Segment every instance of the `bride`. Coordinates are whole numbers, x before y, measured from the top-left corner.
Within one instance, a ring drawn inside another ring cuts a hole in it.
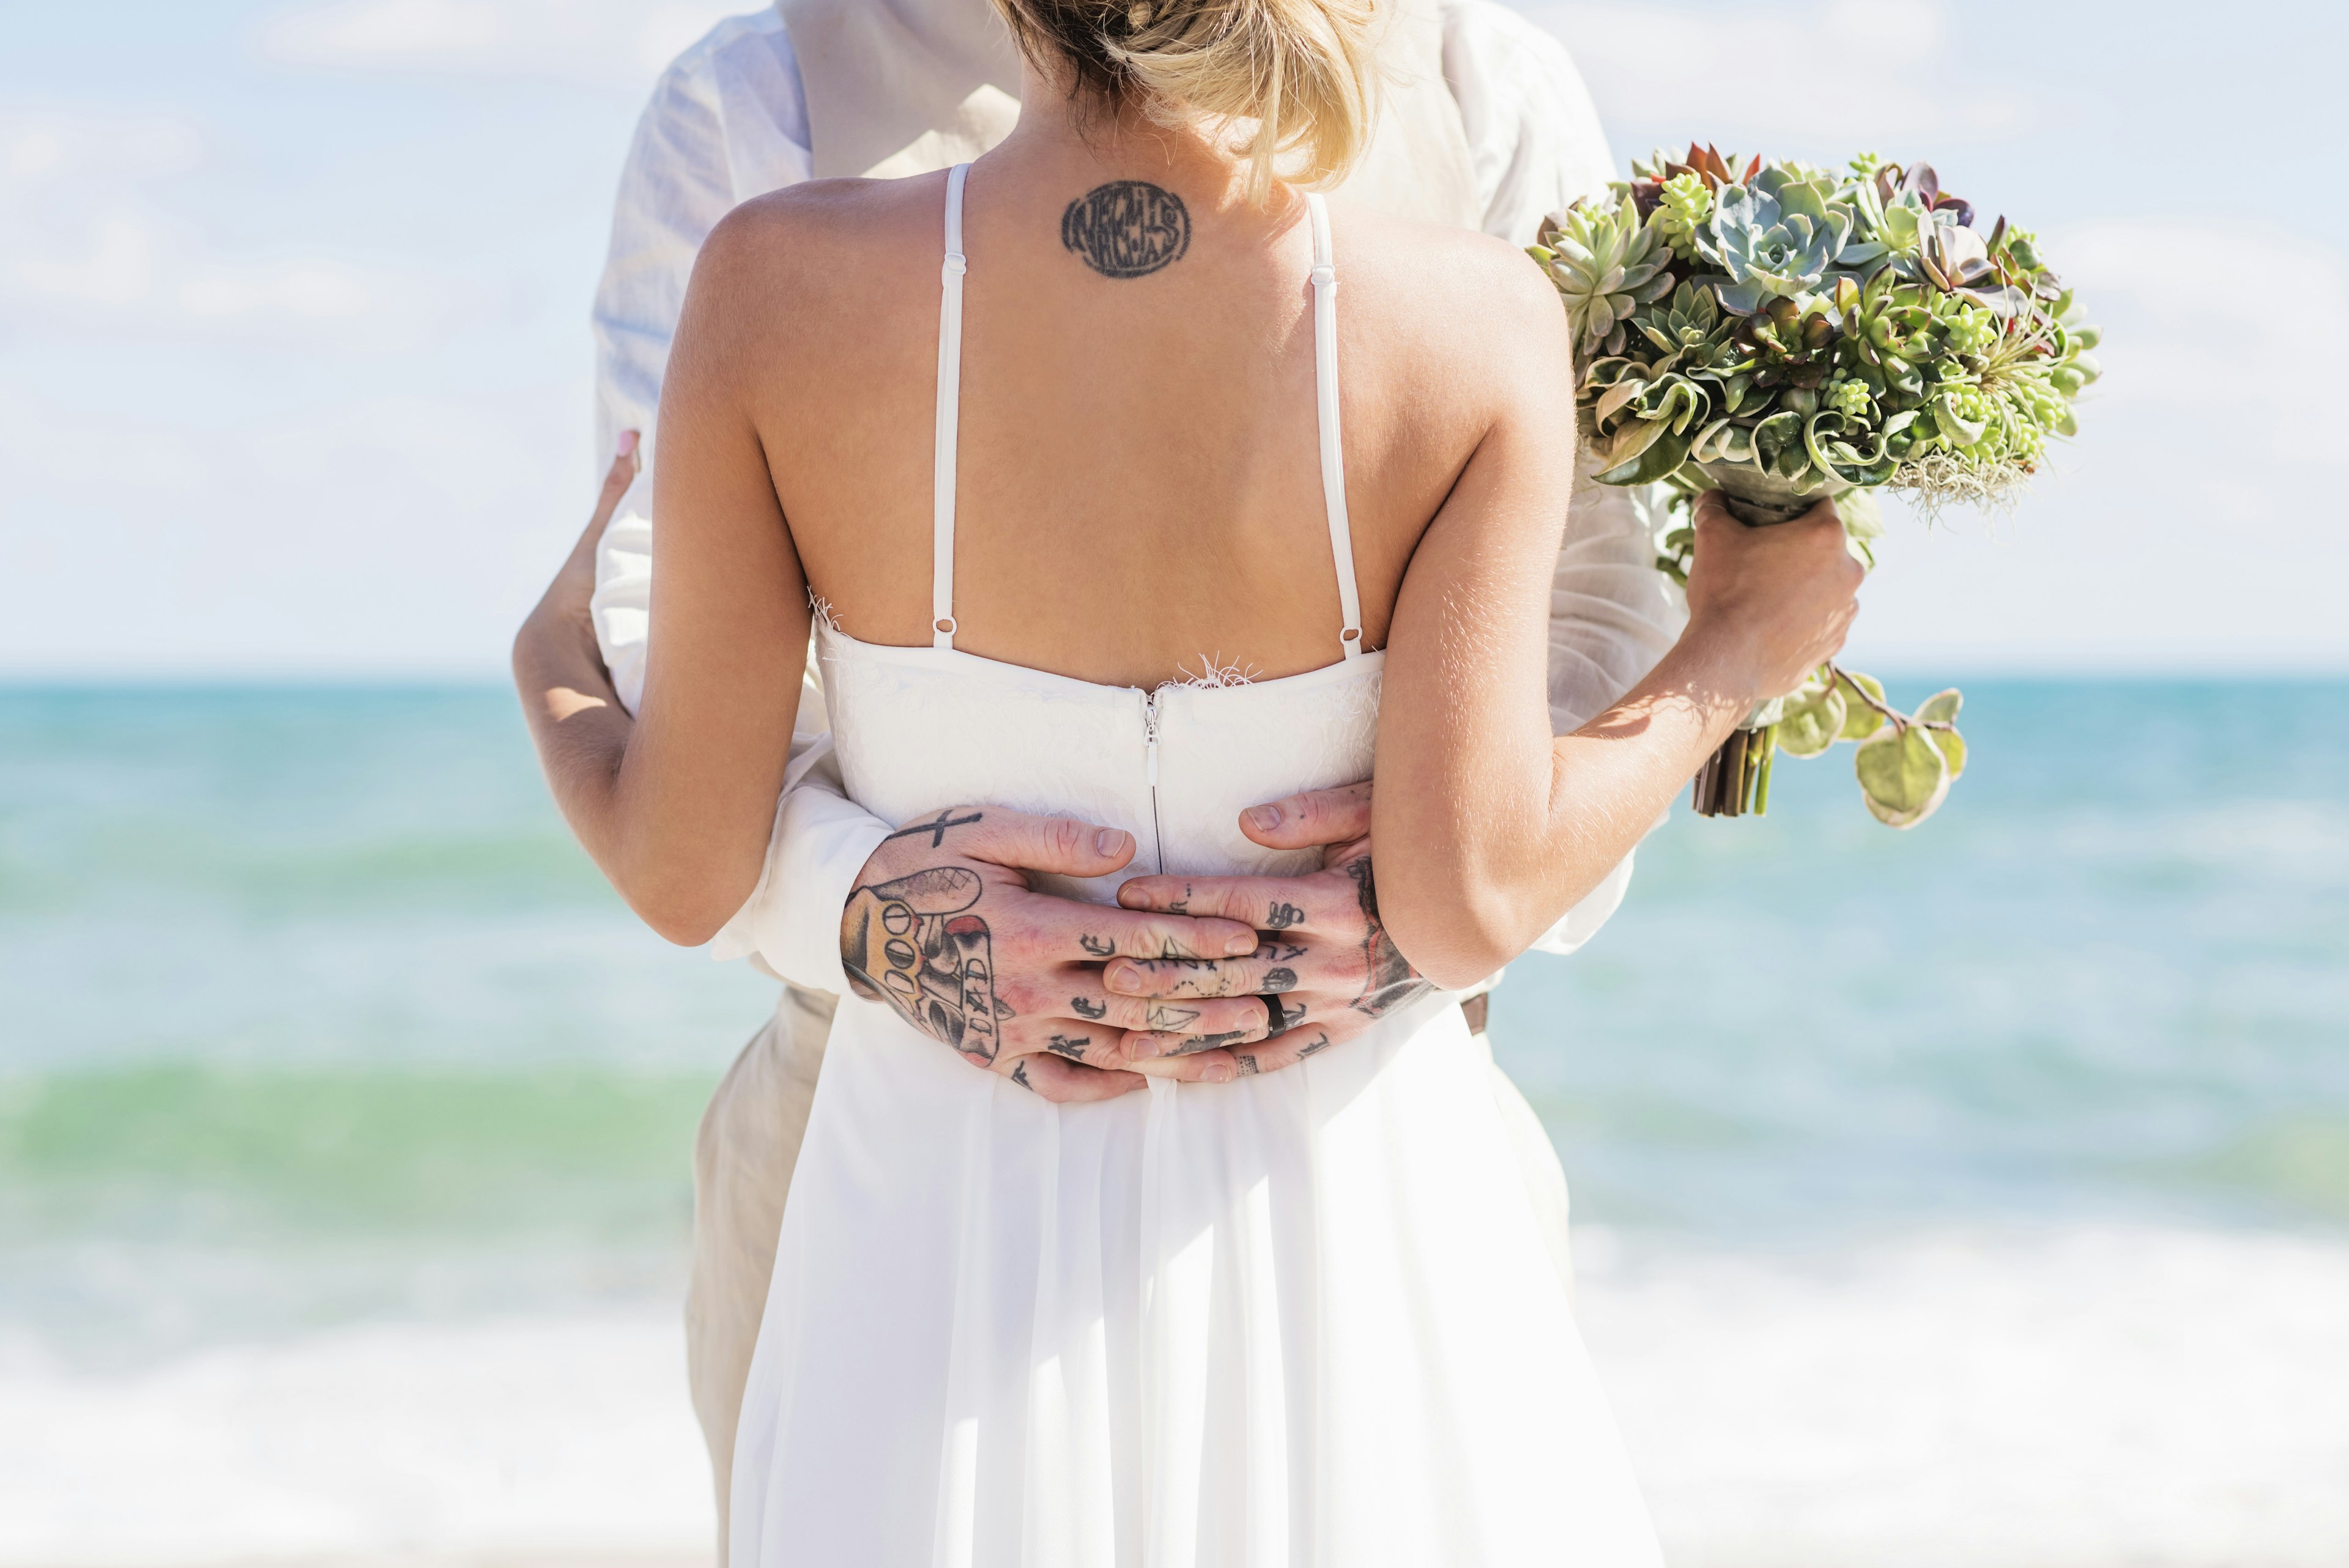
[[[1499,242],[1322,202],[1371,132],[1377,0],[996,0],[1028,64],[1019,129],[976,164],[907,181],[811,182],[745,203],[709,236],[683,311],[662,404],[650,669],[638,725],[574,821],[621,892],[665,935],[701,941],[739,907],[760,874],[813,629],[843,774],[861,805],[907,828],[910,871],[852,900],[843,941],[860,995],[842,1004],[789,1202],[735,1453],[733,1567],[1652,1563],[1657,1550],[1491,1092],[1488,1062],[1450,995],[1511,959],[1619,861],[1758,695],[1785,689],[1841,643],[1857,577],[1831,511],[1750,531],[1702,507],[1688,633],[1643,685],[1579,734],[1552,741],[1545,696],[1547,596],[1576,457],[1569,332],[1543,275]],[[949,853],[960,799],[1108,823],[1126,870],[1061,890],[1131,905],[1206,915],[1177,942],[1106,907],[1075,1019],[1157,997],[1218,1041],[1264,1038],[1286,912],[1237,906],[1203,878],[1297,868],[1237,832],[1243,805],[1371,776],[1374,858],[1352,862],[1385,988],[1368,1034],[1316,1056],[1310,1017],[1294,1025],[1296,1067],[1223,1082],[1175,1082],[1142,1033],[1047,1047],[1149,1076],[1147,1092],[1062,1106],[1029,1093],[1018,1053],[998,1044],[990,934]],[[934,1036],[1003,1069],[972,1074]]]

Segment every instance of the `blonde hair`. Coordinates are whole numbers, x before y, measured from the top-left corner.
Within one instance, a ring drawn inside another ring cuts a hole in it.
[[[1376,39],[1381,0],[993,0],[1024,54],[1048,73],[1056,66],[1073,72],[1073,89],[1114,105],[1136,103],[1161,124],[1254,125],[1241,154],[1249,163],[1248,198],[1261,201],[1276,181],[1311,187],[1335,182],[1359,160],[1370,141],[1376,116]]]

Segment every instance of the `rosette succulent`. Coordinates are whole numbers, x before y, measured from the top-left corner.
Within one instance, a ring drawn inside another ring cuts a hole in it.
[[[1851,260],[1844,261],[1856,218],[1848,205],[1836,203],[1832,186],[1825,178],[1803,178],[1785,168],[1764,168],[1751,186],[1727,185],[1715,197],[1709,221],[1694,241],[1697,255],[1721,268],[1728,280],[1715,286],[1724,310],[1750,315],[1765,298],[1794,296],[1820,288],[1838,263],[1856,267],[1887,253],[1879,242],[1861,242],[1849,245]]]
[[[1558,289],[1576,331],[1578,412],[1608,484],[1667,483],[1683,500],[1706,489],[1722,490],[1733,512],[1752,524],[1785,520],[1833,495],[1858,554],[1878,530],[1872,491],[1893,488],[1925,504],[2003,500],[2044,461],[2049,441],[2076,433],[2074,402],[2096,377],[2096,339],[2028,232],[2000,220],[1980,227],[1972,203],[1943,189],[1934,168],[1860,157],[1842,175],[1791,161],[1738,158],[1696,145],[1633,164],[1633,178],[1547,222],[1533,252]],[[1900,825],[1922,819],[1940,796],[1910,789],[1941,758],[1940,789],[1963,761],[1944,744],[1955,712],[1897,716],[1872,686],[1827,683],[1804,701],[1764,705],[1749,722],[1748,737],[1776,724],[1782,748],[1811,748],[1836,692],[1847,723],[1869,723],[1863,783],[1879,817]],[[1770,746],[1751,747],[1706,775],[1711,811],[1765,797]],[[1684,578],[1692,534],[1684,525],[1665,533],[1658,565]],[[1899,739],[1875,744],[1887,725]]]
[[[1664,269],[1671,257],[1660,232],[1628,203],[1599,207],[1580,204],[1545,222],[1531,253],[1546,269],[1566,303],[1580,353],[1620,353],[1626,341],[1625,325],[1638,307],[1670,292],[1675,281]]]

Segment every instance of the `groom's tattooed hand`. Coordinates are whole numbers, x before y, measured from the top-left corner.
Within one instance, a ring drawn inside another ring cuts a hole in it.
[[[1142,1086],[1141,1071],[1196,1080],[1237,1076],[1229,1050],[1191,1043],[1187,1055],[1136,1063],[1117,1047],[1128,1030],[1154,1027],[1140,1006],[1111,995],[1100,983],[1103,961],[1122,956],[1200,964],[1251,951],[1257,939],[1244,922],[1135,912],[1077,902],[1035,891],[1030,872],[1083,877],[1110,875],[1131,859],[1131,835],[1068,820],[1039,818],[987,807],[957,806],[916,818],[885,838],[867,862],[841,915],[841,957],[850,987],[858,997],[887,1006],[908,1026],[1054,1102],[1107,1098]],[[1208,1034],[1258,1038],[1268,1016],[1253,1000],[1200,1009],[1188,1005],[1156,1015],[1160,1023],[1185,1015],[1184,1039]]]
[[[1277,828],[1286,813],[1291,828],[1257,840],[1268,847],[1291,851],[1335,841],[1319,872],[1291,877],[1141,877],[1122,885],[1119,902],[1130,909],[1165,911],[1179,906],[1193,914],[1247,920],[1264,934],[1256,950],[1245,957],[1171,963],[1122,956],[1106,965],[1102,979],[1110,993],[1152,1005],[1219,1006],[1213,998],[1246,998],[1267,1010],[1265,1038],[1235,1057],[1242,1075],[1275,1071],[1343,1043],[1428,994],[1432,988],[1392,942],[1380,915],[1368,829],[1369,786],[1294,798],[1268,813]],[[1129,1051],[1147,1041],[1139,1033],[1129,1037]],[[1211,1032],[1220,1026],[1200,1022],[1191,1030]]]
[[[1362,950],[1367,976],[1363,991],[1350,1004],[1356,1010],[1375,1018],[1418,999],[1432,989],[1431,984],[1417,975],[1386,934],[1379,915],[1371,859],[1366,853],[1340,868],[1357,886],[1359,906],[1365,923]]]
[[[999,1020],[1015,1015],[994,995],[988,927],[984,920],[968,912],[979,899],[984,884],[976,872],[959,866],[929,868],[893,882],[854,891],[845,913],[843,965],[858,995],[886,1002],[910,1023],[975,1060],[990,1064],[997,1054]]]

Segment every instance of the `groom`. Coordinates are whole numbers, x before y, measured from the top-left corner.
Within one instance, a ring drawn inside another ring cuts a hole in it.
[[[780,0],[779,9],[726,21],[676,62],[656,88],[623,173],[607,268],[596,301],[599,435],[607,452],[652,429],[667,351],[695,253],[713,224],[740,201],[812,177],[916,174],[978,156],[1004,136],[1017,117],[1017,58],[986,0]],[[788,983],[780,1008],[728,1073],[704,1119],[697,1146],[695,1257],[687,1328],[694,1401],[712,1454],[723,1523],[736,1418],[770,1277],[781,1213],[836,998],[850,988],[840,954],[843,917],[855,892],[952,855],[1040,871],[1103,872],[1049,823],[991,809],[968,823],[942,816],[915,841],[851,803],[831,755],[820,689],[810,689],[760,890],[717,941],[719,956],[748,956]],[[1546,212],[1603,188],[1612,163],[1578,76],[1557,41],[1489,0],[1393,0],[1381,130],[1345,198],[1526,242]],[[643,688],[651,518],[649,474],[618,462],[594,525],[516,643],[516,670],[528,694],[557,718],[574,703],[636,705]],[[1652,569],[1647,520],[1630,492],[1578,491],[1554,581],[1550,694],[1557,732],[1572,730],[1633,685],[1675,637],[1680,614]],[[1268,1003],[1340,1040],[1381,1011],[1375,905],[1329,888],[1357,886],[1337,871],[1264,884],[1266,911],[1313,909],[1314,920],[1285,931],[1295,982]],[[1300,798],[1245,814],[1244,831],[1271,848],[1345,844],[1344,858],[1367,854],[1367,787]],[[1078,907],[1012,887],[990,890],[989,927],[1047,934]],[[1564,952],[1586,939],[1620,900],[1629,861],[1543,944]],[[1497,1074],[1495,1088],[1526,1139],[1533,1181],[1557,1188],[1556,1165],[1529,1108]],[[1099,1092],[1098,1074],[1057,1057],[1035,1057],[1031,1086],[1057,1099]],[[1236,1058],[1218,1049],[1200,1054],[1197,1075],[1278,1069],[1299,1053],[1277,1038]],[[998,945],[998,993],[1050,977],[1043,957],[1023,976],[1015,943]],[[540,727],[542,761],[557,775],[570,766],[558,723]],[[1563,1189],[1550,1202],[1563,1267]]]

